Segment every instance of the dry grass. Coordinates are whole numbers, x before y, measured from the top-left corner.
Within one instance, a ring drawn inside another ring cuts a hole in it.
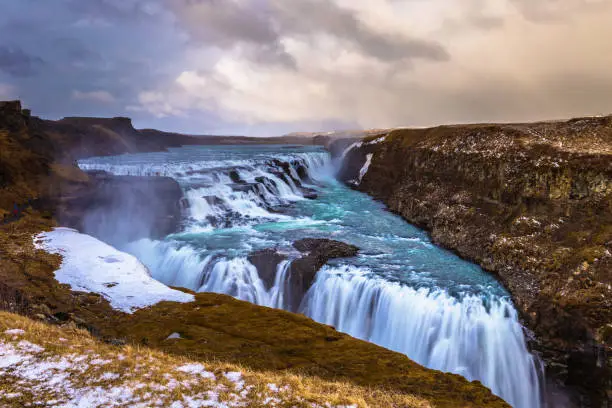
[[[0,312],[0,355],[3,361],[10,361],[11,354],[22,354],[22,362],[14,364],[0,363],[0,403],[4,407],[20,407],[34,405],[38,402],[58,404],[89,397],[91,403],[96,398],[104,404],[114,399],[118,406],[152,405],[169,406],[179,400],[186,404],[191,400],[216,400],[229,406],[268,407],[312,407],[343,406],[366,407],[432,407],[427,401],[412,396],[355,386],[347,383],[327,381],[318,378],[275,372],[260,372],[216,361],[205,362],[205,376],[197,372],[202,363],[166,354],[149,348],[128,346],[114,347],[101,343],[73,325],[61,327],[44,324],[15,314]],[[229,373],[241,373],[240,381],[232,380]],[[24,331],[13,335],[15,329]]]

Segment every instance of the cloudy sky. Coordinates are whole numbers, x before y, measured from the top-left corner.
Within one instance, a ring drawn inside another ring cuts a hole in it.
[[[137,126],[196,133],[272,135],[298,131],[429,125],[462,122],[517,121],[612,113],[612,0],[0,0],[0,99],[20,98],[38,115],[51,118],[73,115],[108,116],[132,116]]]

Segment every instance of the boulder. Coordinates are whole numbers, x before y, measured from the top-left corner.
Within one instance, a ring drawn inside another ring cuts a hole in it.
[[[273,249],[265,249],[263,250],[257,251],[250,254],[247,259],[252,264],[257,268],[259,276],[263,281],[268,291],[274,284],[278,266],[281,262],[287,259],[287,256],[279,253]]]
[[[239,184],[243,184],[247,182],[243,180],[237,170],[232,170],[229,174],[229,176],[233,183]]]
[[[289,295],[287,296],[289,304],[287,305],[288,309],[294,312],[298,312],[304,296],[314,281],[317,273],[330,259],[356,256],[359,250],[356,246],[337,241],[326,239],[320,239],[308,238],[294,242],[293,246],[305,255],[291,262],[287,291]]]

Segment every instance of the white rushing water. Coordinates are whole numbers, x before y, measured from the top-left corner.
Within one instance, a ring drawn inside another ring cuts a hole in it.
[[[334,326],[339,330],[405,354],[417,362],[431,368],[460,374],[471,380],[479,380],[490,387],[495,394],[502,396],[515,407],[537,407],[540,399],[536,364],[526,347],[522,329],[513,305],[503,298],[492,301],[488,311],[480,297],[466,296],[459,300],[446,294],[443,290],[431,291],[424,289],[418,290],[395,283],[372,277],[367,271],[346,266],[338,268],[325,267],[318,275],[316,281],[307,294],[303,312],[315,320]]]
[[[358,184],[361,184],[363,178],[367,173],[372,162],[373,156],[373,154],[367,154],[366,159],[366,161],[361,169],[359,173]]]
[[[290,244],[297,239],[311,236],[338,239],[355,244],[362,249],[360,256],[326,266],[318,273],[314,283],[303,297],[299,311],[314,319],[354,336],[405,354],[419,363],[431,368],[463,375],[470,380],[479,380],[516,408],[539,408],[541,395],[537,360],[529,353],[516,310],[501,286],[482,270],[432,245],[425,234],[406,223],[363,194],[353,191],[330,179],[331,161],[328,154],[320,151],[306,152],[227,149],[216,147],[209,154],[197,148],[155,154],[93,159],[81,163],[82,168],[126,175],[163,175],[175,178],[182,186],[186,203],[183,231],[160,241],[143,239],[121,248],[134,255],[149,268],[154,278],[168,285],[185,287],[197,291],[222,293],[263,306],[288,309],[295,299],[291,299],[291,260],[299,256]],[[253,250],[278,247],[287,254],[288,260],[278,264],[273,281],[266,283],[255,266],[246,259]],[[373,158],[371,154],[366,156],[359,180],[365,175]],[[313,190],[320,196],[315,200],[304,200]],[[346,149],[345,154],[359,145],[355,144]]]

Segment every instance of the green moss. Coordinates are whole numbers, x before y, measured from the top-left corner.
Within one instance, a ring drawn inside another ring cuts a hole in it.
[[[580,249],[576,254],[576,259],[586,262],[590,264],[594,262],[595,260],[600,258],[606,254],[606,248],[602,246],[594,246],[592,247],[588,247]]]
[[[606,224],[600,225],[599,230],[593,234],[591,242],[596,245],[604,245],[612,241],[612,225]]]

